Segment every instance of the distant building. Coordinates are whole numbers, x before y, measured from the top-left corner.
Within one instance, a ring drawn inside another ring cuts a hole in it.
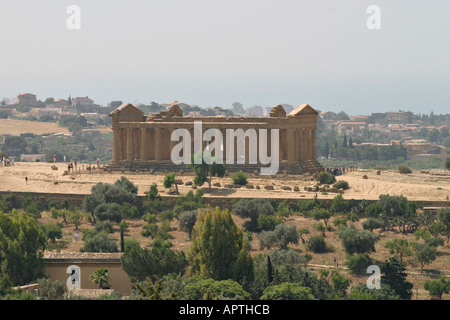
[[[110,276],[109,287],[104,289],[111,289],[117,291],[122,295],[126,296],[131,294],[133,285],[125,271],[123,270],[121,260],[122,253],[51,253],[43,259],[46,271],[51,281],[59,280],[70,287],[69,289],[84,290],[89,290],[98,289],[98,285],[94,284],[90,279],[90,275],[96,270],[100,268],[104,268],[109,272]],[[77,239],[74,241],[82,241]]]
[[[386,120],[390,122],[403,123],[403,124],[410,123],[412,122],[413,114],[414,113],[410,112],[399,111],[397,112],[386,112]]]
[[[333,112],[329,111],[325,111],[327,112],[321,112],[319,115],[322,120],[336,120],[337,118],[337,114]]]
[[[189,107],[191,105],[189,105],[185,103],[179,102],[178,100],[174,100],[174,101],[167,103],[159,104],[165,107],[167,111],[169,109],[174,105],[179,105],[181,109]]]
[[[343,134],[348,135],[352,135],[361,136],[365,130],[367,130],[368,126],[366,122],[343,121],[342,121],[338,121],[340,122],[337,122],[338,128],[338,133],[339,135]]]
[[[51,116],[55,118],[56,119],[60,119],[61,113],[61,108],[49,108],[45,107],[47,108],[40,108],[37,112],[39,117],[46,116]]]
[[[80,113],[80,116],[84,116],[87,119],[98,119],[100,118],[100,114],[98,113]]]
[[[58,99],[54,100],[54,103],[53,103],[55,107],[59,107],[60,108],[68,106],[69,104],[68,100],[62,99]]]
[[[37,106],[38,104],[36,97],[36,95],[29,93],[22,93],[17,96],[17,100],[18,104],[19,104],[31,107]]]
[[[349,119],[352,121],[358,121],[362,122],[363,121],[368,120],[369,116],[365,115],[352,115],[354,116],[349,116]]]
[[[413,159],[430,159],[429,155],[440,156],[442,147],[431,143],[424,139],[410,139],[412,140],[407,140],[401,145],[407,150],[407,154],[408,158]]]
[[[100,130],[92,129],[82,129],[82,134],[84,137],[95,138],[100,138],[101,135]]]
[[[37,162],[35,161],[45,162],[46,160],[46,155],[44,154],[22,154],[20,158],[21,161],[26,162]]]
[[[73,99],[72,100],[72,106],[76,106],[78,105],[87,107],[92,106],[93,106],[94,102],[94,101],[87,96],[85,97],[77,97]]]

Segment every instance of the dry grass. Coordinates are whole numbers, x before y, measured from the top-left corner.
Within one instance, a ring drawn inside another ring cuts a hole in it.
[[[32,133],[36,135],[39,135],[51,133],[70,133],[68,129],[64,127],[60,127],[56,122],[41,122],[24,120],[10,119],[0,119],[0,135],[9,134],[9,135],[18,136],[22,133]]]

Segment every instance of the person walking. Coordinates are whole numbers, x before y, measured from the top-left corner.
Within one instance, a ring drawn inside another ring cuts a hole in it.
[[[28,183],[28,179],[29,178],[25,177],[26,185]]]

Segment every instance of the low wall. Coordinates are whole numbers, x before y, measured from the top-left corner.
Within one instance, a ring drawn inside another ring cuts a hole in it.
[[[30,195],[37,200],[42,201],[46,204],[52,200],[57,201],[67,200],[71,205],[81,205],[84,199],[87,194],[50,193],[24,192],[20,192],[0,191],[0,196],[10,195],[21,199],[29,195]],[[218,206],[224,209],[226,208],[231,209],[231,205],[243,198],[237,197],[220,197],[210,196],[206,194],[203,198],[204,202],[214,207]],[[417,200],[416,203],[419,208],[428,207],[450,207],[450,201]],[[291,204],[297,204],[299,200],[305,200],[309,198],[295,197],[297,198],[265,198],[277,204],[286,201]],[[170,204],[175,204],[177,197],[176,195],[160,195],[164,200]],[[138,201],[142,202],[146,196],[140,195],[138,197]],[[325,203],[331,203],[332,199],[321,199],[321,201],[325,201]],[[352,201],[349,199],[343,199],[346,201]],[[364,200],[352,200],[358,202]],[[375,200],[365,200],[368,201],[377,201]]]

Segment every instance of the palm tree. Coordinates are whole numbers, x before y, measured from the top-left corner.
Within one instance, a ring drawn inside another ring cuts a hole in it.
[[[110,273],[104,268],[100,268],[96,270],[89,276],[89,278],[94,284],[98,284],[99,285],[99,289],[101,289],[105,286],[109,286],[109,281],[111,280],[110,275]]]

